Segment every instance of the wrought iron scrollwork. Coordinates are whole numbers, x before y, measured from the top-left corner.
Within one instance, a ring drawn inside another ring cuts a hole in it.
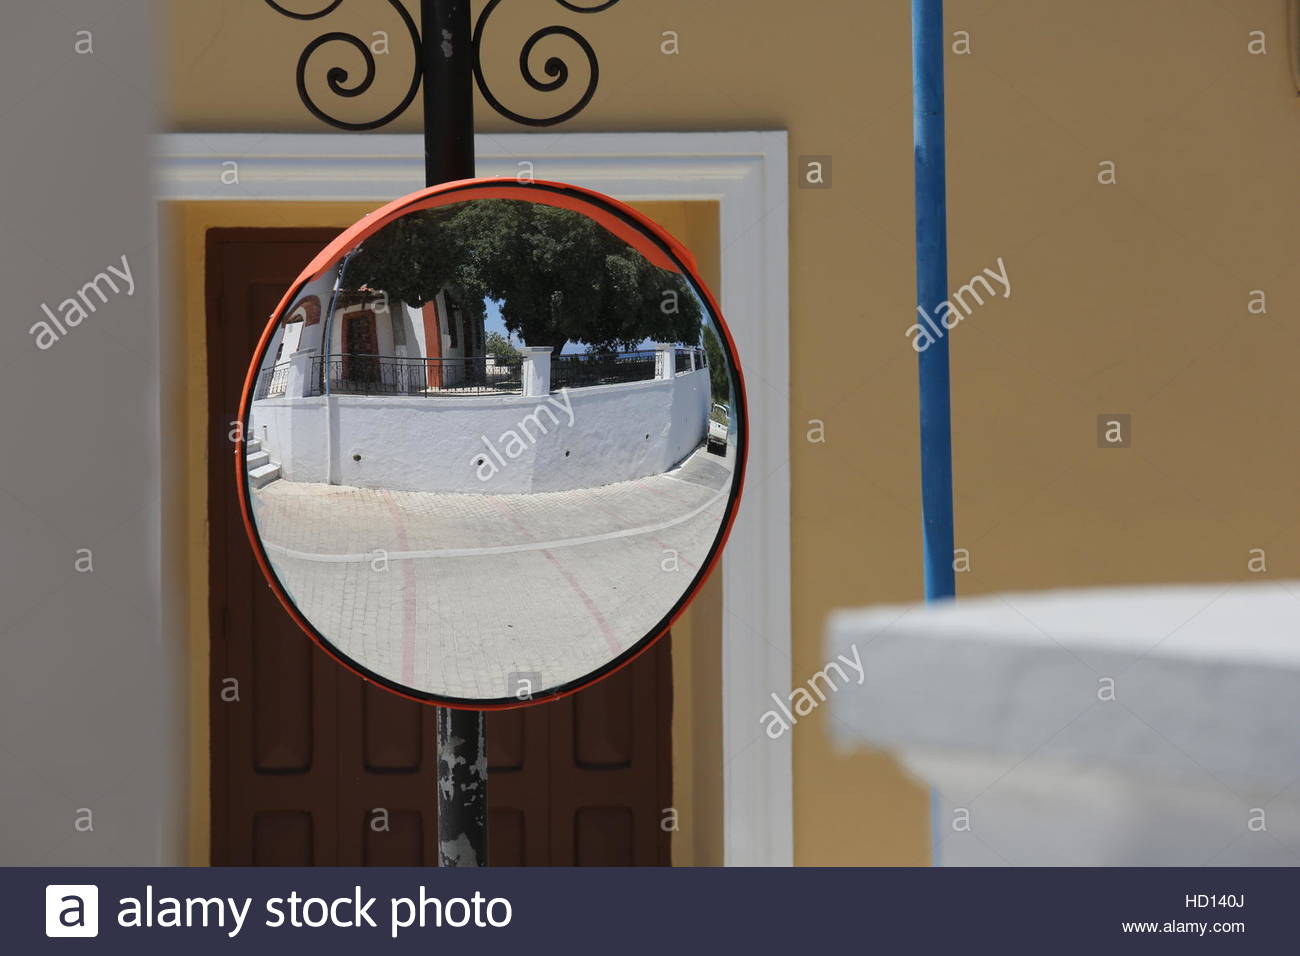
[[[541,66],[545,79],[534,71],[533,56],[539,43],[559,36],[572,42],[586,59],[589,72],[588,82],[574,104],[565,110],[539,117],[521,114],[509,108],[493,94],[482,69],[481,52],[483,35],[489,19],[503,0],[488,0],[473,29],[474,78],[485,100],[502,116],[525,125],[543,127],[559,124],[580,113],[594,97],[599,81],[599,62],[594,49],[583,35],[568,26],[552,25],[535,31],[523,45],[519,59],[520,74],[529,87],[540,92],[558,92],[570,82],[570,65],[557,55],[548,56]],[[331,67],[326,74],[326,83],[331,93],[341,98],[355,98],[365,93],[375,81],[377,66],[369,46],[360,38],[352,34],[336,31],[324,33],[306,46],[299,58],[296,77],[299,96],[306,108],[319,119],[337,128],[356,131],[376,129],[389,123],[407,109],[414,100],[421,81],[420,32],[401,0],[387,0],[400,16],[411,38],[415,63],[410,84],[399,104],[379,119],[361,123],[342,120],[323,109],[312,97],[307,88],[308,63],[319,48],[339,41],[350,46],[364,59],[365,71],[359,82],[349,85],[350,74],[344,67]],[[270,7],[283,15],[302,21],[318,20],[337,10],[345,0],[333,0],[320,10],[303,14],[287,9],[275,0],[264,0]],[[554,0],[559,6],[574,13],[585,14],[599,13],[616,5],[621,0],[604,0],[592,6],[583,6],[570,0]]]
[[[343,0],[334,0],[326,7],[320,11],[308,13],[300,13],[284,8],[275,0],[266,0],[267,4],[280,13],[291,18],[305,21],[309,20],[318,19],[327,15],[340,6]]]
[[[337,128],[354,131],[369,130],[384,126],[405,111],[417,95],[421,76],[419,51],[420,39],[416,25],[400,0],[388,0],[389,4],[398,12],[410,36],[414,53],[414,64],[409,87],[398,105],[377,120],[359,123],[343,120],[333,115],[317,104],[307,89],[307,74],[309,62],[318,49],[327,44],[338,42],[346,43],[361,55],[366,69],[360,81],[349,87],[350,74],[347,69],[335,65],[326,72],[326,83],[332,93],[345,99],[363,95],[373,84],[377,70],[374,56],[369,46],[360,38],[352,34],[336,31],[324,33],[306,46],[298,60],[296,77],[299,96],[304,105],[316,117]],[[286,9],[274,0],[266,0],[267,4],[279,13],[294,19],[307,21],[320,19],[335,11],[344,0],[334,0],[317,12],[299,13]]]
[[[539,43],[553,37],[564,37],[574,42],[586,58],[589,71],[589,81],[575,104],[566,110],[542,117],[526,116],[508,108],[493,94],[482,69],[482,36],[488,20],[503,0],[490,0],[476,23],[473,42],[475,53],[474,74],[483,98],[501,115],[521,124],[540,127],[560,124],[581,112],[593,98],[599,82],[599,63],[594,48],[581,34],[569,27],[554,25],[542,28],[533,33],[525,43],[519,57],[520,74],[532,89],[542,92],[556,91],[569,84],[570,68],[565,60],[557,56],[548,56],[543,65],[543,71],[549,80],[539,78],[532,68],[533,53]],[[584,7],[567,0],[555,0],[560,6],[573,12],[587,14],[600,12],[614,6],[620,0],[606,0],[598,6]]]

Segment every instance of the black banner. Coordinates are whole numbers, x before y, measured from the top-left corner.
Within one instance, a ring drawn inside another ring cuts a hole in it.
[[[313,954],[356,952],[378,946],[414,952],[449,946],[472,947],[476,954],[513,953],[527,947],[587,953],[807,952],[849,946],[856,952],[913,953],[960,947],[965,951],[1034,952],[1294,952],[1299,875],[1295,869],[783,869],[326,869],[13,868],[0,870],[5,952],[107,950],[137,953],[281,952],[286,946],[310,946]]]

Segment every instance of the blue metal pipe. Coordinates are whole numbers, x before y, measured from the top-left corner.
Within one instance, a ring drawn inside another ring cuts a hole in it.
[[[944,85],[944,60],[943,0],[912,0],[913,77],[917,306],[932,317],[948,293]],[[955,597],[950,383],[948,338],[945,334],[936,336],[919,354],[920,437],[923,540],[926,601],[935,601]]]

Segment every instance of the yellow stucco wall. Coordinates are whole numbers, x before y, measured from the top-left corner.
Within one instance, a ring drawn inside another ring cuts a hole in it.
[[[1265,548],[1270,576],[1300,574],[1295,531],[1300,421],[1294,370],[1300,348],[1297,191],[1300,109],[1287,56],[1285,0],[1098,0],[1083,5],[1009,0],[949,0],[947,29],[969,33],[970,53],[948,59],[952,276],[957,284],[1002,257],[1012,283],[1012,297],[982,306],[953,333],[957,544],[971,551],[972,570],[958,577],[963,592],[1075,585],[1243,579],[1249,548]],[[789,129],[791,155],[832,156],[831,189],[791,189],[791,443],[794,651],[792,684],[821,667],[823,619],[834,607],[915,599],[920,590],[914,355],[904,334],[913,309],[909,23],[904,2],[791,4],[778,0],[626,0],[604,13],[582,18],[545,3],[504,4],[488,41],[488,70],[514,104],[537,102],[508,83],[521,41],[536,27],[559,21],[580,27],[603,57],[598,97],[566,130]],[[392,102],[410,71],[397,20],[380,2],[349,2],[323,26],[288,20],[249,0],[201,3],[171,0],[168,126],[178,130],[317,130],[297,100],[292,74],[302,45],[325,29],[391,32],[374,97]],[[918,863],[927,859],[926,799],[886,757],[833,752],[822,707],[795,730],[795,842],[799,864]],[[1134,448],[1097,449],[1096,416],[1114,411],[1133,415]],[[1248,53],[1251,30],[1264,30],[1267,54]],[[513,128],[481,106],[482,130]],[[1255,289],[1266,293],[1267,314],[1248,311]],[[1097,181],[1103,162],[1115,163],[1114,185]],[[413,111],[390,129],[418,130]]]

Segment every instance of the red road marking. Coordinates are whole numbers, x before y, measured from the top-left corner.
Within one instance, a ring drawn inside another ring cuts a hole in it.
[[[616,655],[622,652],[613,630],[590,596],[550,550],[544,548],[541,552],[564,578],[571,588],[583,603],[600,630],[611,652]],[[493,498],[493,504],[515,527],[526,540],[535,542],[535,539],[498,499]]]

